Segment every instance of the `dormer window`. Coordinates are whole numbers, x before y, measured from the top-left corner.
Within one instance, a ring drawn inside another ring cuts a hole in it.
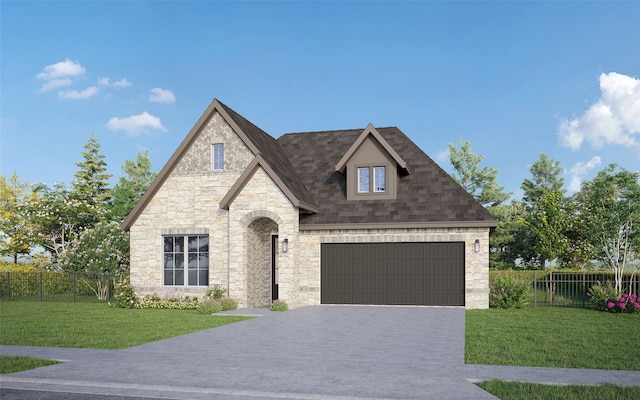
[[[374,167],[358,167],[358,193],[372,193],[370,192],[383,193],[386,191],[386,166],[376,166]]]

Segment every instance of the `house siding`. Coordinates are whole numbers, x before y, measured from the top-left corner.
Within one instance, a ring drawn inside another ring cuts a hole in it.
[[[298,260],[299,270],[299,302],[294,306],[313,305],[320,304],[320,249],[322,243],[364,243],[387,242],[465,242],[465,309],[481,309],[488,308],[489,282],[489,257],[488,250],[489,228],[449,228],[447,229],[423,229],[337,230],[301,231],[299,237],[299,256]],[[473,251],[473,244],[477,238],[481,241],[481,249],[477,253]]]

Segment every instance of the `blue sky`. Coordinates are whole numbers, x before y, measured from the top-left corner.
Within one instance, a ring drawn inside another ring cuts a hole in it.
[[[10,175],[16,170],[22,181],[70,184],[92,130],[99,139],[111,173],[119,177],[124,159],[135,159],[136,153],[148,149],[155,171],[159,171],[214,97],[220,100],[275,137],[291,132],[355,128],[397,126],[450,173],[446,147],[460,138],[471,141],[472,149],[486,158],[483,164],[499,169],[498,181],[519,198],[520,186],[540,152],[560,161],[569,193],[611,162],[637,172],[640,162],[640,2],[599,2],[415,1],[407,2],[213,1],[155,2],[5,1],[0,2],[0,174]]]

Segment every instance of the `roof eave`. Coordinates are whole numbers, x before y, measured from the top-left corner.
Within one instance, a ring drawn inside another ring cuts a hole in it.
[[[423,222],[401,222],[379,223],[349,223],[327,224],[300,224],[299,229],[302,231],[327,230],[357,230],[386,229],[427,229],[450,228],[487,228],[492,229],[497,226],[497,221],[492,221],[445,221]]]

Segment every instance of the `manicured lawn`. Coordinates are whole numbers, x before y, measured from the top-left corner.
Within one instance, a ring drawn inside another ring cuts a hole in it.
[[[13,345],[111,349],[121,349],[244,320],[248,317],[202,315],[192,310],[134,310],[110,307],[102,303],[11,302],[1,301],[0,306],[0,314],[2,321],[2,328],[0,332],[0,344]]]
[[[21,356],[6,356],[0,355],[0,374],[5,374],[22,371],[28,370],[44,366],[51,365],[59,363],[58,361],[35,358],[31,357]]]
[[[529,307],[517,310],[468,310],[466,316],[465,363],[480,364],[574,368],[626,370],[640,370],[640,349],[638,333],[640,329],[640,314],[613,314],[589,309],[553,307]]]
[[[575,385],[560,386],[518,382],[506,382],[493,380],[483,382],[477,385],[481,388],[503,400],[583,400],[587,399],[610,400],[635,400],[640,399],[640,386],[630,387],[624,387],[607,384],[599,386]]]

